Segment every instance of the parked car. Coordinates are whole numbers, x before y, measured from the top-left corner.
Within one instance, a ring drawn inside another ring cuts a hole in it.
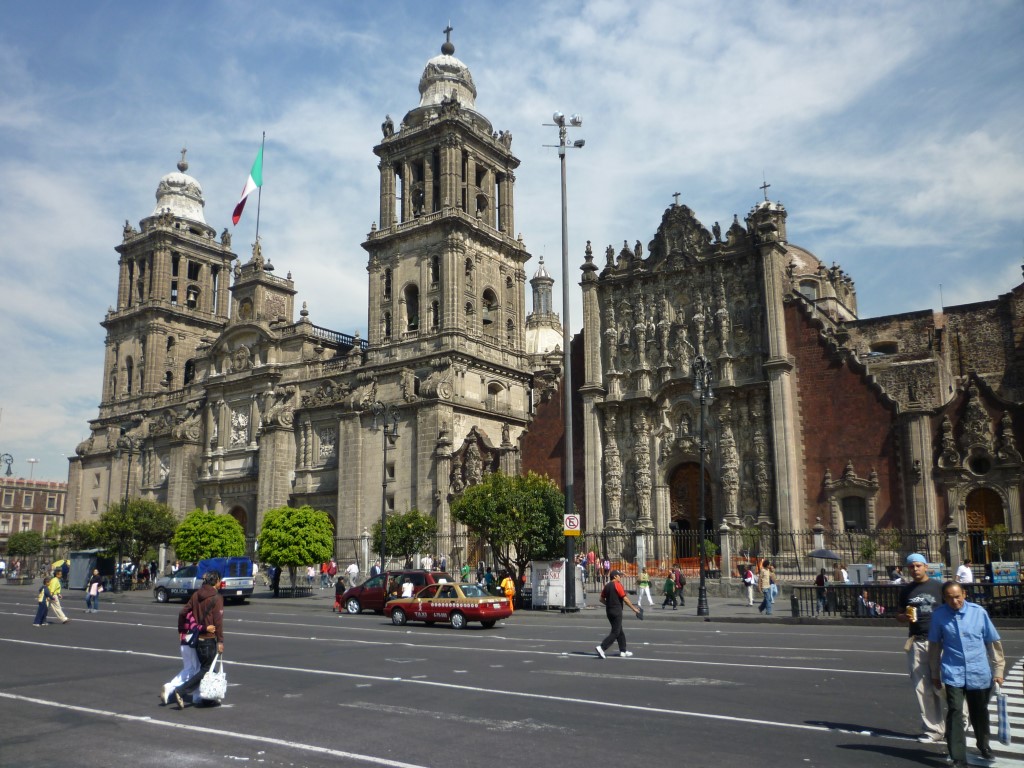
[[[513,613],[508,598],[491,595],[480,586],[465,584],[435,584],[426,586],[417,592],[414,597],[389,600],[384,607],[384,612],[396,626],[402,626],[408,621],[424,621],[428,626],[438,622],[450,623],[454,629],[464,629],[469,622],[479,621],[484,628],[493,628],[498,620],[506,618]]]
[[[334,609],[339,612],[343,611],[350,614],[357,614],[366,609],[382,614],[387,597],[395,598],[401,595],[401,584],[407,579],[412,582],[414,592],[425,586],[437,583],[450,583],[455,581],[451,575],[445,572],[409,569],[410,570],[392,570],[368,579],[360,585],[346,589],[343,583],[339,582],[336,586],[336,597]]]
[[[170,575],[158,578],[154,583],[154,597],[159,602],[167,602],[173,598],[186,600],[202,586],[202,575],[209,571],[218,571],[222,578],[218,588],[224,598],[233,602],[242,602],[254,592],[253,563],[249,557],[206,558],[195,565],[184,566]]]

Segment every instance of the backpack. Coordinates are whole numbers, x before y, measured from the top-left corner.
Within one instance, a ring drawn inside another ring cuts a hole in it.
[[[680,590],[685,587],[686,583],[686,579],[682,571],[680,570],[676,572],[675,579],[677,590]]]

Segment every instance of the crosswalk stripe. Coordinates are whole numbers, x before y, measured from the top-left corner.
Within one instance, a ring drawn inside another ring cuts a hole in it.
[[[994,765],[998,768],[1024,768],[1024,743],[1021,738],[1024,733],[1024,677],[1024,657],[1009,670],[1009,674],[1005,676],[1002,690],[1007,696],[1007,705],[1013,741],[1010,745],[1003,745],[995,738],[998,726],[998,711],[996,696],[992,697],[989,710],[992,736],[990,746],[996,757]],[[968,762],[972,765],[989,765],[988,761],[981,761],[975,754],[969,754]]]

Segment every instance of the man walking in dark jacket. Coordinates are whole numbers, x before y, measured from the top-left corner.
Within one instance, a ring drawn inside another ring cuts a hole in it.
[[[609,580],[602,591],[599,601],[606,606],[606,615],[611,627],[610,634],[596,648],[597,655],[602,659],[606,658],[606,652],[614,643],[618,643],[620,657],[629,657],[633,655],[627,648],[626,636],[622,628],[623,604],[627,605],[633,610],[635,614],[639,614],[639,609],[632,604],[620,581],[621,571],[613,569],[609,574]]]

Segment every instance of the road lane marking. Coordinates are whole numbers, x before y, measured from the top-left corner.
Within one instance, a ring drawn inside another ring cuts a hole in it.
[[[579,705],[586,707],[613,708],[619,711],[626,710],[648,714],[655,713],[670,716],[746,724],[786,730],[797,730],[824,733],[840,733],[901,741],[915,741],[912,737],[899,736],[801,723],[787,723],[694,711],[669,709],[644,705],[633,705],[605,700],[596,700],[503,689],[495,689],[472,685],[417,679],[409,677],[387,676],[247,662],[233,660],[225,663],[230,666],[314,675],[363,681],[425,686],[454,691],[470,692]],[[177,658],[172,655],[74,646],[64,646],[5,638],[0,637],[0,641],[65,650],[79,650],[106,653],[143,656],[164,659]],[[0,692],[0,697],[28,698]],[[758,666],[754,665],[725,665],[730,666]],[[841,670],[815,670],[837,672]],[[137,718],[148,722],[150,718]],[[581,658],[592,658],[581,654]]]
[[[132,715],[88,707],[78,706],[63,702],[56,702],[0,691],[0,698],[6,699],[58,709],[62,711],[73,711],[88,715],[104,717],[136,723],[189,731],[262,744],[267,744],[340,758],[354,760],[390,768],[430,768],[426,766],[340,750],[320,746],[255,734],[248,734],[185,723],[176,723],[157,719],[147,716]]]
[[[858,670],[829,667],[797,666],[681,659],[655,659],[635,657],[630,660],[630,664],[672,664],[766,670],[798,671],[830,674],[905,677],[907,672],[889,672],[873,670]],[[386,645],[390,648],[404,646],[421,651],[425,649],[466,652],[513,654],[524,654],[563,658],[586,659],[597,658],[591,651],[544,651],[509,649],[488,649],[476,647],[441,646],[420,643],[398,642],[385,643],[363,640],[344,640],[349,644],[375,646]],[[165,659],[178,657],[165,654],[159,654],[150,652],[65,645],[0,637],[0,642],[33,645],[53,649],[76,650],[94,652],[119,653]],[[335,639],[318,639],[303,637],[267,635],[263,633],[262,638],[337,643],[343,641]],[[256,668],[279,669],[292,669],[270,665],[262,665],[234,660],[224,663]],[[323,674],[348,674],[327,671]]]

